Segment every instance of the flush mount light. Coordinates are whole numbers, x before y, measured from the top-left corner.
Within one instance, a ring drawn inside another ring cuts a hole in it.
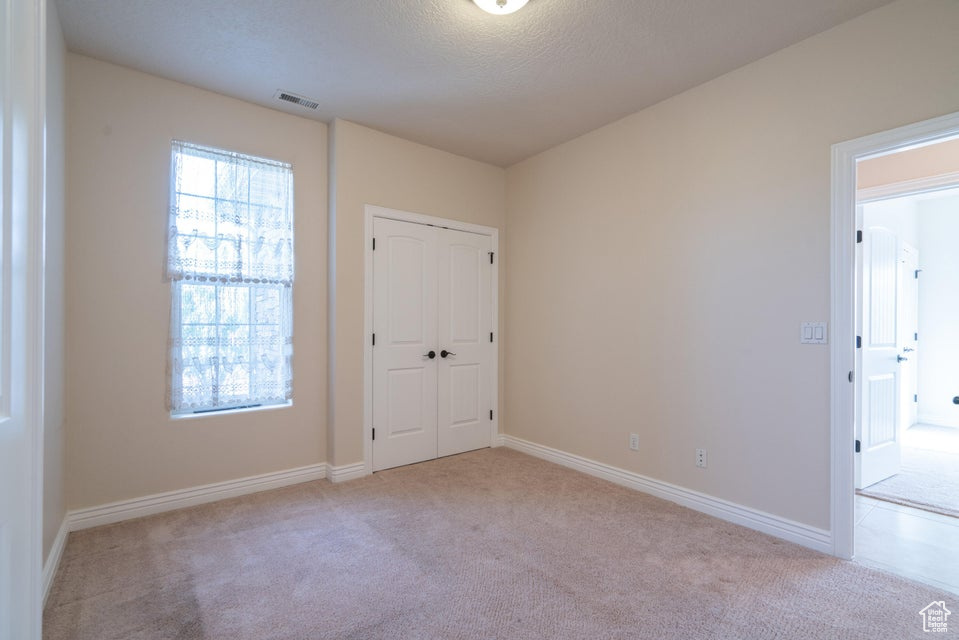
[[[520,9],[527,4],[528,0],[472,0],[475,4],[486,12],[496,15],[503,15],[510,14]]]

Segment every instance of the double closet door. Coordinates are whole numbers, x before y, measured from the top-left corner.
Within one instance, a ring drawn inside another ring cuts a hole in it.
[[[491,387],[493,359],[491,236],[377,217],[373,222],[373,317],[372,384],[373,471],[380,470],[486,447],[491,445]]]

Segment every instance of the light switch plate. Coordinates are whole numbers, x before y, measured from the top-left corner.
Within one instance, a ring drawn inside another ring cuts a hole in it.
[[[804,344],[828,344],[827,322],[803,322],[801,325],[800,342]]]

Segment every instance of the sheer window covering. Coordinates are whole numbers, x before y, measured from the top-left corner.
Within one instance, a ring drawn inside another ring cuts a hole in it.
[[[288,164],[174,140],[172,145],[171,187],[167,271],[172,284],[170,408],[176,414],[284,403],[292,398],[292,288],[294,279],[292,166]]]

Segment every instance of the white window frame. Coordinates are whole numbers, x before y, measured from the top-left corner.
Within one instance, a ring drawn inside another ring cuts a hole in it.
[[[182,375],[174,365],[174,350],[182,348],[175,339],[183,337],[182,308],[183,287],[194,286],[214,286],[215,322],[210,325],[217,328],[215,341],[218,346],[221,342],[220,331],[222,327],[246,326],[252,335],[258,325],[255,321],[255,293],[258,288],[276,289],[280,302],[279,322],[281,337],[292,340],[293,289],[292,276],[287,283],[259,281],[236,281],[235,274],[218,273],[220,279],[205,278],[175,277],[171,275],[173,267],[168,264],[171,289],[170,347],[168,380],[169,388],[168,401],[171,418],[188,418],[248,411],[280,408],[292,406],[292,395],[288,390],[285,398],[279,399],[276,395],[256,398],[252,388],[255,383],[255,375],[250,371],[251,398],[249,402],[227,403],[219,404],[216,383],[212,385],[213,402],[207,406],[195,406],[183,407],[182,384],[174,384],[175,376]],[[172,226],[177,222],[175,207],[179,193],[176,157],[179,149],[194,148],[203,153],[241,157],[245,163],[261,163],[273,166],[281,165],[289,174],[289,193],[290,239],[295,232],[292,227],[293,209],[293,172],[292,165],[219,148],[174,140],[172,145],[170,221]],[[220,287],[242,287],[248,290],[248,301],[247,322],[242,324],[220,323]],[[287,360],[286,366],[289,370],[289,385],[292,386],[292,353],[279,353],[280,357]],[[212,198],[215,203],[220,201],[215,188]],[[249,362],[254,362],[253,348],[251,344]],[[281,346],[281,350],[293,351],[291,346]],[[211,366],[218,371],[219,362]],[[181,192],[188,196],[197,197],[187,192]]]

